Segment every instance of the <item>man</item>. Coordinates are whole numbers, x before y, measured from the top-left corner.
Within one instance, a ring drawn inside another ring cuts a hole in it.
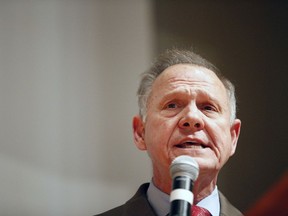
[[[205,208],[209,215],[242,215],[237,209],[233,207],[217,189],[217,177],[220,170],[227,161],[235,152],[240,131],[241,123],[236,117],[236,102],[233,84],[228,80],[210,63],[191,51],[173,49],[163,53],[148,71],[144,73],[138,91],[139,114],[133,118],[134,143],[141,150],[147,151],[152,162],[153,176],[151,183],[142,185],[134,196],[125,204],[99,215],[107,216],[120,215],[133,215],[137,216],[146,215],[156,215],[163,216],[168,214],[170,206],[169,197],[172,186],[172,181],[169,171],[169,167],[173,159],[181,155],[188,155],[193,157],[199,165],[199,175],[193,187],[194,205]]]

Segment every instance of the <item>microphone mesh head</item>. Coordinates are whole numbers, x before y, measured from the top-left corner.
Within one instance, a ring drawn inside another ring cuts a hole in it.
[[[190,156],[185,155],[181,155],[181,156],[176,157],[172,162],[170,166],[170,173],[172,177],[173,178],[177,176],[182,176],[184,175],[189,176],[194,182],[197,178],[199,173],[199,168],[198,164],[194,158]]]

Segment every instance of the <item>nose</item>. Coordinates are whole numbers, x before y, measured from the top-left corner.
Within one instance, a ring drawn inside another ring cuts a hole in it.
[[[185,110],[183,110],[183,114],[180,119],[179,122],[179,127],[182,129],[189,131],[198,131],[203,129],[205,124],[204,123],[201,111],[197,109],[197,107],[193,106],[195,107],[187,107],[187,109]]]

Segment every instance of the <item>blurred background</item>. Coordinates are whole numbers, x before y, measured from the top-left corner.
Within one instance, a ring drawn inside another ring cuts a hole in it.
[[[147,0],[0,0],[0,186],[0,216],[21,215],[65,216],[92,215],[107,210],[124,202],[134,194],[141,183],[149,181],[151,177],[150,162],[145,152],[141,152],[133,145],[131,122],[133,115],[137,114],[136,90],[139,82],[140,74],[148,68],[155,57],[162,51],[170,47],[191,48],[215,64],[235,83],[239,106],[238,115],[243,124],[236,154],[224,168],[221,174],[218,186],[234,205],[243,211],[249,209],[287,170],[288,160],[287,93],[288,1],[231,1]]]

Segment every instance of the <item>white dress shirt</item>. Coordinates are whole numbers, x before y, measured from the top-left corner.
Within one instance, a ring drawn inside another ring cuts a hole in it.
[[[147,191],[147,194],[148,200],[150,204],[151,205],[158,216],[165,216],[169,213],[170,209],[170,196],[157,188],[151,180],[149,187]],[[220,212],[220,204],[218,191],[217,186],[216,186],[212,193],[208,196],[199,202],[197,205],[206,209],[213,215],[211,216],[219,216]]]

